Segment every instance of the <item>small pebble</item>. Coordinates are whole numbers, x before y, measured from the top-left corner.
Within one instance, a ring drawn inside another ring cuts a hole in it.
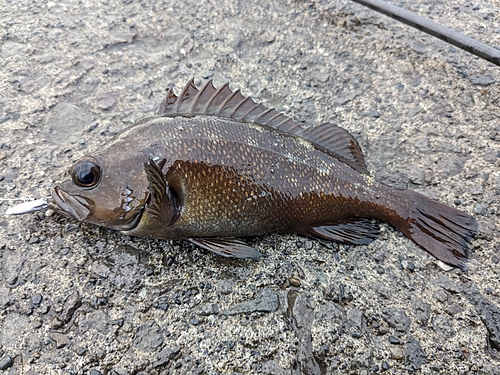
[[[164,302],[165,303],[160,303],[158,306],[160,309],[165,311],[167,310],[169,306],[168,303]]]
[[[483,210],[483,208],[481,204],[477,203],[474,208],[474,213],[480,215],[478,214],[482,214]]]
[[[212,77],[214,73],[212,72],[214,71],[208,71],[207,73],[203,75],[203,79],[208,79]],[[269,43],[272,42],[271,40]]]
[[[28,242],[30,243],[28,244],[35,244],[39,242],[39,238],[37,237],[31,237]]]
[[[93,130],[97,128],[98,124],[99,123],[96,123],[92,125],[87,129],[87,133],[89,133],[93,131]]]
[[[389,335],[389,342],[394,345],[399,345],[401,343],[399,339],[391,335],[390,337]]]
[[[409,271],[414,272],[415,270],[415,266],[412,262],[408,262],[406,266],[406,267]]]
[[[12,366],[13,364],[12,358],[8,356],[4,356],[0,361],[0,370],[5,370]]]
[[[353,338],[360,338],[362,337],[362,333],[358,331],[353,332],[351,335]]]
[[[381,335],[385,334],[389,332],[389,328],[387,326],[383,325],[381,325],[378,330]]]
[[[402,348],[399,346],[393,346],[389,348],[393,358],[399,360],[404,358],[404,356]]]
[[[112,324],[118,326],[118,327],[122,327],[124,323],[124,319],[122,318],[118,319],[117,319],[112,322]]]
[[[462,306],[456,303],[451,303],[453,304],[448,305],[445,310],[447,313],[453,316],[459,314],[465,310]]]
[[[39,305],[42,301],[42,295],[38,294],[37,294],[35,295],[34,295],[32,299],[32,303],[35,305]]]
[[[54,317],[50,324],[51,328],[56,329],[57,329],[61,328],[64,324],[64,322],[56,316],[57,317]]]
[[[389,364],[387,363],[389,362],[383,361],[382,364],[382,370],[385,371],[389,370],[391,368]]]
[[[63,248],[60,250],[60,254],[63,255],[67,255],[69,253],[70,249],[68,248]]]

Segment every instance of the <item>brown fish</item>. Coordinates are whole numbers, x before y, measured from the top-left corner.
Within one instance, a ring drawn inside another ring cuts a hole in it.
[[[126,129],[94,153],[75,162],[70,171],[71,179],[54,188],[52,207],[61,214],[122,232],[132,236],[163,239],[185,239],[222,256],[255,257],[261,254],[237,238],[275,232],[288,232],[350,244],[366,244],[378,237],[378,224],[370,219],[379,219],[389,222],[415,243],[445,263],[463,268],[470,242],[477,230],[477,223],[471,216],[409,190],[399,190],[376,181],[369,176],[360,147],[354,138],[343,128],[327,123],[303,129],[294,121],[273,109],[269,109],[225,85],[217,89],[209,82],[198,90],[192,80],[178,97],[170,89],[156,116],[149,117]]]

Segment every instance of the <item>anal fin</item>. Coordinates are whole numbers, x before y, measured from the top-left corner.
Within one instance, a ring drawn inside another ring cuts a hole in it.
[[[244,258],[259,258],[262,254],[244,242],[236,238],[230,237],[232,238],[190,238],[189,241],[205,249],[213,252],[221,256],[227,257]]]
[[[368,219],[353,219],[351,220],[344,221],[335,225],[313,227],[307,231],[309,235],[320,238],[342,243],[356,245],[366,245],[379,237],[379,224]]]

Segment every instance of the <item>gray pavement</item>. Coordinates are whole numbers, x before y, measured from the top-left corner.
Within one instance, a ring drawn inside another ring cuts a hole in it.
[[[131,1],[8,1],[0,2],[0,197],[45,197],[75,159],[91,152],[130,124],[154,112],[169,87],[181,88],[193,76],[198,84],[212,78],[217,86],[225,82],[257,100],[310,125],[329,120],[347,128],[360,142],[372,175],[388,184],[413,189],[475,215],[482,229],[472,247],[468,274],[445,268],[386,223],[381,225],[381,238],[366,246],[346,246],[319,242],[292,235],[268,235],[250,240],[266,257],[257,261],[223,259],[181,241],[151,241],[138,239],[43,212],[21,217],[0,217],[0,374],[291,374],[500,374],[500,237],[500,68],[349,1]],[[500,1],[396,1],[394,3],[493,46],[500,47]],[[14,203],[0,202],[0,216]]]

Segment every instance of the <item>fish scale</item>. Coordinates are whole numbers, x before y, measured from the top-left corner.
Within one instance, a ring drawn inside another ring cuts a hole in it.
[[[164,139],[164,149],[157,149],[153,152],[165,155],[169,159],[184,158],[188,157],[194,160],[208,159],[212,156],[217,158],[217,162],[226,162],[231,161],[237,167],[241,167],[242,162],[253,161],[255,155],[262,155],[262,166],[276,165],[276,162],[286,161],[282,168],[288,164],[291,160],[311,167],[325,174],[344,173],[349,178],[362,184],[367,183],[365,179],[351,168],[326,154],[314,148],[311,143],[300,138],[265,127],[218,119],[203,117],[166,119],[160,117],[151,121],[140,136],[145,139],[149,139],[159,132]],[[272,155],[280,155],[279,161],[272,162]],[[319,185],[318,190],[328,189],[326,185]],[[268,168],[264,173],[276,177]],[[259,173],[258,165],[254,165],[254,173]],[[222,151],[231,157],[226,158]],[[286,171],[281,171],[281,175],[285,175]],[[218,151],[222,154],[213,154]],[[181,132],[176,128],[182,128]],[[238,146],[232,148],[234,144]]]
[[[367,244],[377,238],[379,227],[375,219],[387,221],[418,245],[446,263],[466,269],[464,261],[468,255],[468,245],[477,231],[477,221],[467,214],[408,190],[399,190],[385,185],[370,178],[359,144],[344,128],[328,123],[304,128],[286,116],[244,97],[239,91],[232,91],[227,84],[216,89],[210,80],[199,90],[191,80],[178,97],[170,89],[156,116],[146,118],[125,130],[93,154],[76,161],[71,170],[71,181],[64,182],[54,189],[51,207],[61,214],[120,231],[133,236],[164,239],[184,239],[223,256],[256,257],[261,254],[239,238],[273,232],[293,233],[351,244]]]

